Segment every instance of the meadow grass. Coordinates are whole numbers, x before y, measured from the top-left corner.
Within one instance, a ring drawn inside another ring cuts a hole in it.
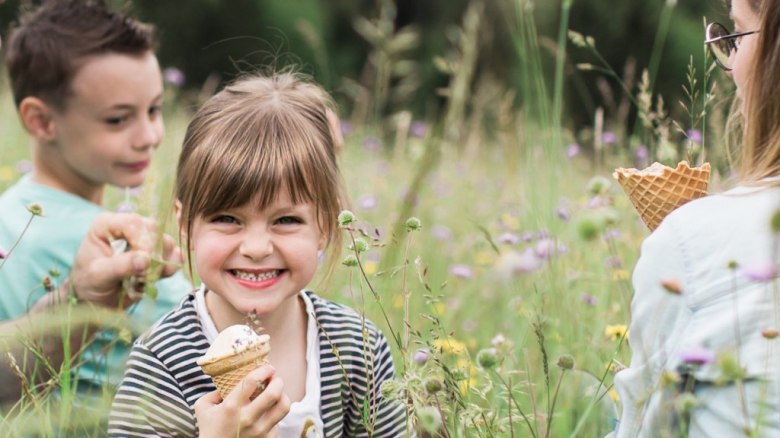
[[[365,251],[343,250],[359,259],[359,266],[340,265],[318,294],[353,307],[380,326],[391,342],[399,379],[381,390],[408,403],[413,427],[443,436],[602,436],[612,429],[617,412],[611,376],[630,359],[625,337],[631,296],[630,273],[647,230],[610,174],[612,168],[634,164],[632,140],[593,141],[602,147],[595,160],[589,147],[566,149],[574,135],[560,128],[562,56],[558,59],[554,86],[545,85],[533,20],[526,10],[532,2],[510,2],[509,20],[516,20],[515,48],[527,67],[524,83],[533,111],[508,109],[496,116],[500,122],[494,131],[476,129],[468,138],[479,147],[458,147],[464,126],[479,126],[483,114],[467,114],[465,106],[480,96],[467,96],[474,46],[480,23],[478,1],[464,17],[458,69],[452,69],[451,92],[443,120],[388,138],[362,126],[346,134],[346,145],[339,159],[357,221],[346,226],[347,245],[360,238],[367,243]],[[0,436],[43,435],[101,435],[100,424],[110,403],[111,389],[85,409],[69,405],[79,399],[68,379],[68,371],[59,371],[53,382],[30,386],[18,403],[7,407],[0,423]],[[131,210],[160,219],[170,233],[177,234],[170,217],[171,191],[180,144],[191,110],[170,90],[165,108],[166,134],[143,189],[130,191],[114,188],[108,192],[105,208]],[[0,191],[10,185],[28,169],[28,141],[18,124],[7,88],[0,89]],[[62,318],[81,318],[106,323],[110,316],[67,314]],[[564,24],[559,32],[561,50],[566,45]],[[544,91],[553,88],[552,100]]]

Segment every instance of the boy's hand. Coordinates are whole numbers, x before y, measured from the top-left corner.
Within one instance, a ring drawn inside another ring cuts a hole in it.
[[[290,400],[283,392],[283,381],[275,375],[275,371],[271,365],[265,365],[247,374],[246,378],[233,389],[224,401],[216,390],[203,396],[195,403],[194,408],[201,438],[230,436],[243,437],[277,437],[276,425],[286,416],[290,408]],[[261,383],[266,383],[266,389],[254,399],[250,398]]]
[[[77,299],[106,307],[127,307],[139,299],[141,295],[123,296],[122,280],[132,276],[142,277],[150,264],[155,242],[156,225],[154,221],[136,214],[104,212],[97,216],[76,254],[71,275],[71,284]],[[163,257],[166,262],[181,263],[181,255],[170,235],[163,238]],[[110,242],[115,239],[125,239],[130,251],[114,253]],[[171,275],[176,269],[167,265],[163,270],[163,276]]]

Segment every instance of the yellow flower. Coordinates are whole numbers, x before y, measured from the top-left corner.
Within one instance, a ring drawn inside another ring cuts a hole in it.
[[[474,261],[476,265],[485,266],[492,265],[496,258],[496,255],[494,251],[483,250],[476,253],[475,256]]]
[[[453,338],[448,338],[444,339],[435,339],[432,345],[443,353],[447,354],[448,353],[458,355],[464,353],[466,349],[465,345],[461,342]]]
[[[629,278],[629,274],[627,270],[622,269],[618,269],[618,270],[613,271],[613,280],[616,281],[623,281],[628,279]]]
[[[394,295],[392,305],[394,309],[398,310],[402,309],[404,304],[404,300],[403,295],[399,293]]]
[[[362,264],[365,274],[368,275],[372,275],[376,273],[378,268],[378,263],[375,261],[366,261]]]
[[[625,324],[618,324],[614,325],[607,325],[604,331],[604,336],[612,340],[617,340],[623,338],[627,336],[628,329]]]
[[[0,166],[0,182],[8,182],[13,181],[16,177],[16,173],[15,169],[9,166]]]
[[[619,396],[617,392],[613,387],[611,390],[610,388],[608,395],[609,393],[610,398],[615,402],[618,402],[619,400]]]
[[[509,229],[515,231],[519,229],[520,225],[519,219],[509,214],[505,213],[501,215],[501,222]]]
[[[446,312],[447,309],[445,304],[440,302],[438,302],[433,305],[433,310],[437,317],[438,316],[443,316]]]

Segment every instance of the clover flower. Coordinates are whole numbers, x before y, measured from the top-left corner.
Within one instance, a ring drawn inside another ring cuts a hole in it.
[[[616,324],[614,325],[607,325],[604,331],[604,335],[611,340],[618,340],[627,337],[628,327],[624,324]]]
[[[21,160],[16,163],[16,170],[21,173],[24,174],[31,172],[33,169],[33,165],[31,161],[27,160]]]
[[[699,144],[701,144],[703,139],[702,133],[700,130],[696,129],[691,129],[686,132],[687,137],[694,143]]]
[[[163,76],[165,83],[166,83],[175,87],[178,88],[184,85],[186,81],[186,78],[183,72],[179,69],[175,67],[168,67],[163,70]]]
[[[566,156],[569,160],[580,154],[581,149],[579,144],[573,143],[574,144],[569,144],[566,149]]]
[[[454,276],[458,278],[467,279],[471,279],[474,277],[474,273],[472,269],[468,266],[463,264],[452,265],[449,269],[449,273]]]
[[[697,346],[681,352],[679,356],[681,361],[685,364],[699,366],[711,363],[715,360],[715,354],[710,350],[703,347]]]
[[[761,262],[752,265],[744,266],[739,270],[741,274],[753,282],[767,282],[775,279],[778,275],[778,270],[777,265],[773,262]]]
[[[428,131],[428,127],[426,123],[421,121],[413,121],[410,126],[410,136],[417,138],[424,138]]]
[[[421,348],[413,353],[412,360],[419,365],[423,365],[429,360],[430,356],[430,351],[426,348]]]
[[[375,208],[378,204],[378,200],[376,196],[371,194],[366,195],[362,196],[357,200],[357,205],[363,210],[370,210]]]

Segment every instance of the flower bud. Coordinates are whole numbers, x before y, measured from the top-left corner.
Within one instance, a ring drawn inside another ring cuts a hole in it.
[[[28,205],[27,206],[26,208],[32,215],[37,216],[43,216],[44,212],[42,205],[38,203],[32,203]]]
[[[356,221],[355,214],[348,210],[342,210],[338,216],[338,222],[340,227],[345,227],[351,224]]]
[[[558,358],[556,363],[559,368],[566,370],[570,370],[574,368],[574,363],[575,365],[574,359],[571,355],[565,354]]]
[[[679,282],[679,281],[673,278],[666,278],[661,280],[661,284],[664,289],[668,292],[675,295],[680,295],[682,292],[682,287]]]
[[[420,220],[416,217],[411,217],[406,220],[405,225],[406,230],[410,232],[419,230],[422,228],[422,224]]]
[[[423,384],[427,393],[432,395],[442,390],[444,385],[441,379],[437,377],[429,377],[424,380]]]
[[[357,257],[353,254],[349,254],[343,259],[342,264],[348,267],[356,267],[359,265]]]
[[[477,364],[483,369],[488,370],[494,368],[498,363],[498,356],[496,348],[487,348],[479,351],[476,357]]]
[[[422,348],[420,349],[419,349],[414,353],[412,358],[414,362],[418,364],[419,365],[424,365],[429,359],[430,354],[428,349]]]
[[[366,240],[362,238],[355,238],[353,243],[348,248],[357,252],[360,253],[364,252],[368,250],[368,244]]]
[[[762,335],[762,336],[767,339],[773,339],[777,338],[780,333],[777,329],[771,328],[767,328],[761,331]]]

